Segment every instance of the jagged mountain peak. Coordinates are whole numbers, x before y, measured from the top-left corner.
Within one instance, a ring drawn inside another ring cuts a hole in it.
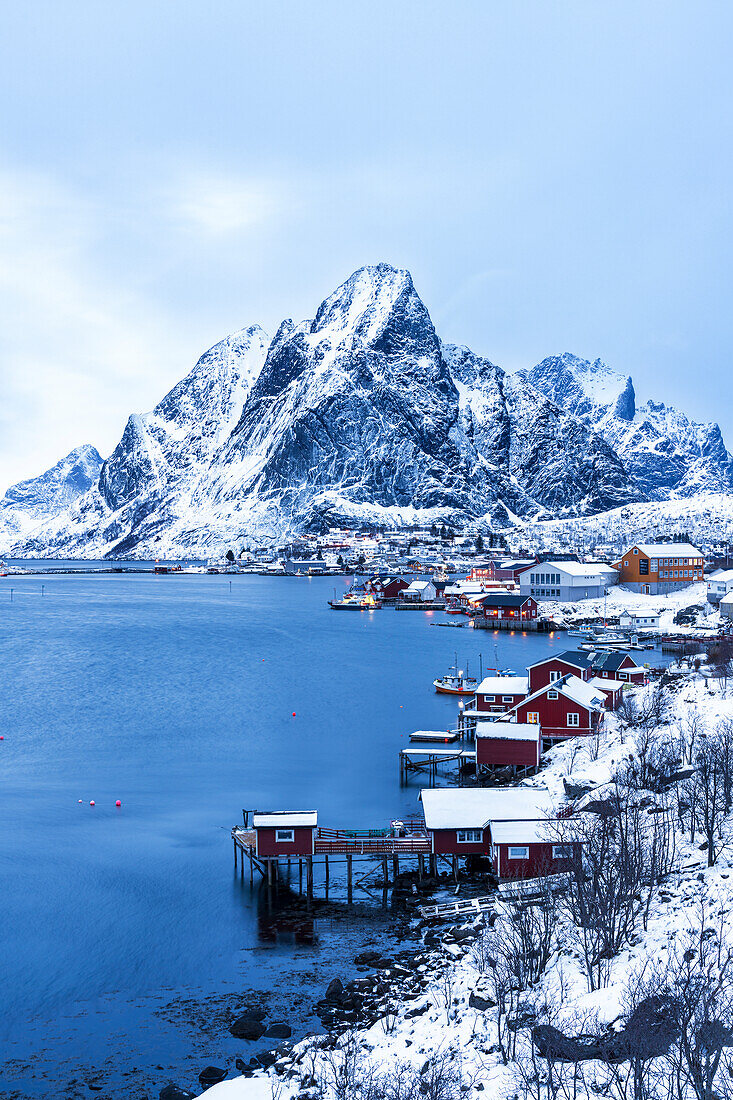
[[[7,509],[20,508],[27,512],[48,515],[61,511],[90,488],[96,480],[103,461],[95,447],[88,443],[76,448],[53,466],[37,477],[24,480],[9,487],[0,503],[0,508]]]
[[[636,410],[636,399],[632,379],[615,371],[599,358],[591,361],[566,352],[558,356],[547,357],[529,371],[523,372],[523,377],[552,400],[574,415],[583,416],[593,415],[597,418],[608,413],[628,421],[633,421]]]

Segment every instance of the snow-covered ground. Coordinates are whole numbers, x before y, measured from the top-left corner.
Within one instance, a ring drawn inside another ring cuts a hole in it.
[[[659,630],[665,633],[690,633],[691,625],[676,625],[673,620],[677,612],[690,607],[699,607],[698,619],[694,629],[717,632],[721,621],[719,611],[707,602],[707,586],[704,581],[667,594],[651,595],[641,594],[623,586],[616,586],[609,589],[605,602],[605,614],[610,618],[618,617],[621,612],[656,613],[660,615]],[[540,601],[541,614],[551,616],[557,623],[581,621],[586,618],[604,618],[604,598],[592,598],[573,602]]]
[[[531,1024],[548,1022],[577,1035],[580,1021],[595,1034],[619,1032],[634,995],[655,975],[669,974],[691,948],[700,955],[714,944],[719,963],[733,947],[731,850],[724,850],[715,866],[709,867],[700,834],[692,838],[676,830],[673,869],[654,890],[646,921],[638,921],[608,965],[602,988],[591,990],[578,941],[564,924],[559,925],[548,964],[539,979],[514,994],[515,1026],[509,1029],[489,1002],[494,999],[491,955],[498,956],[502,920],[515,918],[500,909],[493,930],[476,922],[471,930],[482,938],[456,943],[450,932],[433,950],[430,965],[422,967],[426,983],[419,997],[394,1008],[369,1028],[345,1033],[334,1044],[305,1039],[273,1068],[252,1078],[237,1077],[209,1090],[210,1100],[290,1100],[296,1096],[340,1100],[372,1094],[357,1090],[359,1081],[393,1077],[400,1066],[406,1076],[438,1072],[449,1082],[440,1097],[464,1095],[503,1098],[538,1095],[523,1088],[532,1059]],[[549,791],[558,805],[567,801],[564,781],[606,792],[620,767],[643,753],[642,734],[610,715],[600,739],[574,739],[552,750],[541,773],[526,782]],[[727,698],[720,681],[691,671],[678,675],[668,690],[666,715],[651,737],[689,747],[691,739],[714,736],[725,720],[733,720],[733,700]],[[577,1100],[595,1094],[609,1067],[585,1061],[575,1087]],[[649,698],[654,686],[640,690],[636,698]],[[545,1073],[541,1057],[531,1072]],[[355,1079],[350,1092],[347,1077]]]

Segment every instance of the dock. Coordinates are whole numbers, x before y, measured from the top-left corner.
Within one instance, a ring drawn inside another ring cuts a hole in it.
[[[330,869],[333,863],[345,863],[347,870],[347,895],[350,903],[353,895],[353,861],[381,861],[384,891],[387,887],[390,859],[392,864],[393,879],[398,878],[400,859],[416,859],[419,882],[426,872],[425,859],[427,855],[430,874],[436,874],[436,856],[432,852],[432,842],[423,822],[400,822],[387,829],[359,830],[343,830],[318,827],[314,832],[312,854],[287,857],[280,855],[263,856],[258,854],[256,832],[245,822],[245,826],[234,826],[230,832],[233,839],[235,872],[238,868],[243,879],[246,860],[249,865],[250,886],[254,884],[255,871],[267,882],[268,888],[276,887],[281,875],[281,864],[286,863],[288,870],[296,860],[298,864],[300,893],[303,886],[303,873],[305,868],[307,898],[313,898],[313,870],[315,865],[323,866],[326,898],[329,890]],[[371,869],[357,884],[372,873]]]
[[[430,906],[422,906],[418,909],[421,918],[428,920],[451,920],[457,917],[473,917],[493,911],[496,899],[494,894],[458,901],[452,901]]]
[[[439,770],[457,771],[460,777],[461,767],[465,764],[476,764],[476,748],[471,749],[447,748],[403,748],[399,755],[399,772],[401,785],[406,784],[410,775],[416,772],[427,776],[429,781],[435,782]]]

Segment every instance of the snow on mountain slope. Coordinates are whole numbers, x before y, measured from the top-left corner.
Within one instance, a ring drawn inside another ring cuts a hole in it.
[[[508,379],[501,369],[464,348],[442,345],[408,272],[381,264],[359,270],[320,305],[312,321],[284,321],[269,347],[261,330],[250,329],[217,345],[149,415],[130,417],[121,441],[103,467],[98,485],[58,524],[38,537],[24,552],[173,554],[209,551],[250,538],[282,538],[285,533],[343,523],[460,523],[471,517],[504,524],[514,515],[547,517],[568,512],[586,513],[639,498],[610,447],[584,424],[519,379]]]
[[[686,496],[704,492],[733,491],[733,459],[725,446],[719,426],[715,423],[701,424],[692,421],[677,409],[652,401],[637,406],[632,379],[616,373],[598,359],[592,363],[565,352],[562,356],[549,357],[521,376],[546,396],[599,432],[613,449],[644,495],[660,500],[671,495]]]
[[[102,464],[102,458],[93,446],[86,444],[73,450],[54,466],[37,477],[22,481],[10,487],[0,501],[0,539],[12,540],[65,511],[97,481]]]

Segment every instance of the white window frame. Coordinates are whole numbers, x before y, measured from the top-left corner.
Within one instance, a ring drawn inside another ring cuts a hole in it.
[[[483,830],[479,829],[457,829],[457,843],[462,844],[468,844],[483,843]]]
[[[577,712],[569,712],[566,717],[567,728],[579,728],[580,724],[580,714]]]
[[[277,828],[275,831],[275,843],[294,843],[295,839],[294,828]]]
[[[549,679],[550,683],[556,682],[562,678],[562,674],[556,670],[551,670],[549,674]]]
[[[554,689],[550,689],[547,693],[548,700],[558,700],[558,692]]]
[[[568,860],[573,858],[573,848],[572,844],[552,844],[552,859],[563,859]]]
[[[502,698],[502,702],[505,703],[512,703],[514,698],[514,696],[510,695],[503,695]]]
[[[540,719],[539,712],[527,712],[527,720],[528,724],[540,724]]]
[[[508,860],[529,860],[529,845],[516,845],[514,846],[508,846]]]

